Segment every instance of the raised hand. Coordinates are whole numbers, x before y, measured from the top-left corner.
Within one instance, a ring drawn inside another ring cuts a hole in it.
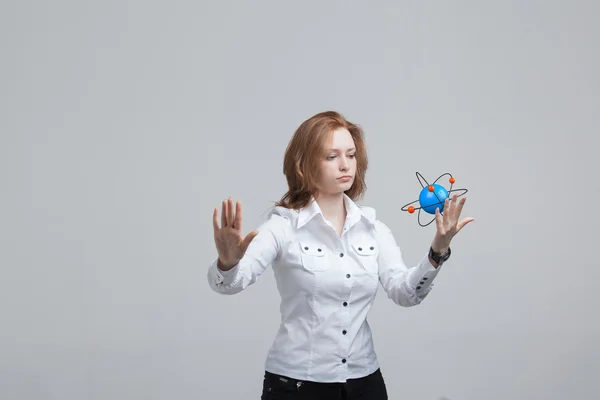
[[[466,225],[474,220],[474,218],[470,217],[464,219],[459,222],[460,215],[467,197],[462,197],[460,201],[457,201],[457,194],[455,193],[451,200],[447,199],[445,200],[443,216],[438,209],[436,209],[436,235],[432,244],[433,249],[438,252],[445,252],[448,248],[453,237]]]
[[[234,208],[233,201],[230,197],[222,202],[221,228],[219,227],[218,220],[218,209],[214,208],[213,217],[214,238],[219,257],[218,267],[224,271],[231,269],[242,259],[250,243],[258,233],[255,229],[242,238],[242,206],[240,201],[236,202],[235,213]]]

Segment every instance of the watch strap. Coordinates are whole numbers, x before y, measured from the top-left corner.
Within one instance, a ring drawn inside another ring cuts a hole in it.
[[[444,253],[443,254],[435,252],[432,247],[430,247],[429,252],[429,257],[431,257],[436,263],[440,264],[448,260],[451,254],[451,250],[450,248]]]

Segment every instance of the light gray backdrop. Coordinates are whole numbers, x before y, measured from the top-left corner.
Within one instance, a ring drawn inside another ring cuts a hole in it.
[[[591,399],[599,394],[600,325],[596,308],[599,303],[597,147],[600,56],[599,2],[589,1],[317,1],[310,2],[178,1],[13,1],[3,2],[0,11],[1,64],[0,175],[0,398],[8,400],[71,399],[259,399],[264,359],[279,324],[278,297],[270,269],[254,287],[234,297],[219,296],[208,288],[205,272],[214,256],[211,212],[227,195],[244,202],[246,232],[261,223],[265,211],[286,189],[282,168],[283,151],[295,128],[312,114],[333,108],[364,127],[370,156],[366,203],[377,208],[379,218],[392,228],[409,264],[415,264],[427,249],[436,228],[419,228],[415,216],[400,212],[400,206],[417,198],[420,188],[415,171],[430,179],[450,171],[457,179],[455,187],[469,189],[464,215],[477,218],[453,241],[453,257],[438,277],[435,289],[422,305],[409,309],[396,306],[381,292],[369,317],[391,399]]]

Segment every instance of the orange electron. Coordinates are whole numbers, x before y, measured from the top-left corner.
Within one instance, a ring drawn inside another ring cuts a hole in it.
[[[434,190],[434,188],[431,184],[429,187],[428,185],[428,190],[429,192],[433,192]]]
[[[450,183],[453,184],[454,184],[456,180],[455,179],[454,177],[451,177],[449,180]]]
[[[413,214],[415,210],[414,206],[409,206],[408,208],[408,212],[412,214],[412,212]]]

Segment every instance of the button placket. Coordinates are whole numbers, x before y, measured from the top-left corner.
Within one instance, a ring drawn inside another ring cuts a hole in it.
[[[344,286],[344,299],[345,299],[342,303],[343,306],[346,307],[348,306],[348,300],[350,296],[351,293],[352,283],[349,279],[351,278],[351,274],[348,272],[344,275],[344,281],[345,279]],[[349,269],[350,261],[343,262],[342,260],[342,270],[346,270],[347,271]],[[344,253],[340,253],[341,255]]]
[[[340,262],[341,268],[340,277],[344,282],[343,286],[344,288],[342,296],[343,296],[340,300],[341,304],[341,308],[340,312],[342,313],[340,332],[339,349],[339,354],[343,356],[348,354],[351,343],[349,342],[350,338],[347,334],[347,330],[351,323],[350,299],[353,283],[351,279],[352,275],[352,257],[348,258],[346,256],[346,247],[342,240],[338,249],[338,255],[340,258]],[[347,357],[342,357],[339,362],[346,367]]]

